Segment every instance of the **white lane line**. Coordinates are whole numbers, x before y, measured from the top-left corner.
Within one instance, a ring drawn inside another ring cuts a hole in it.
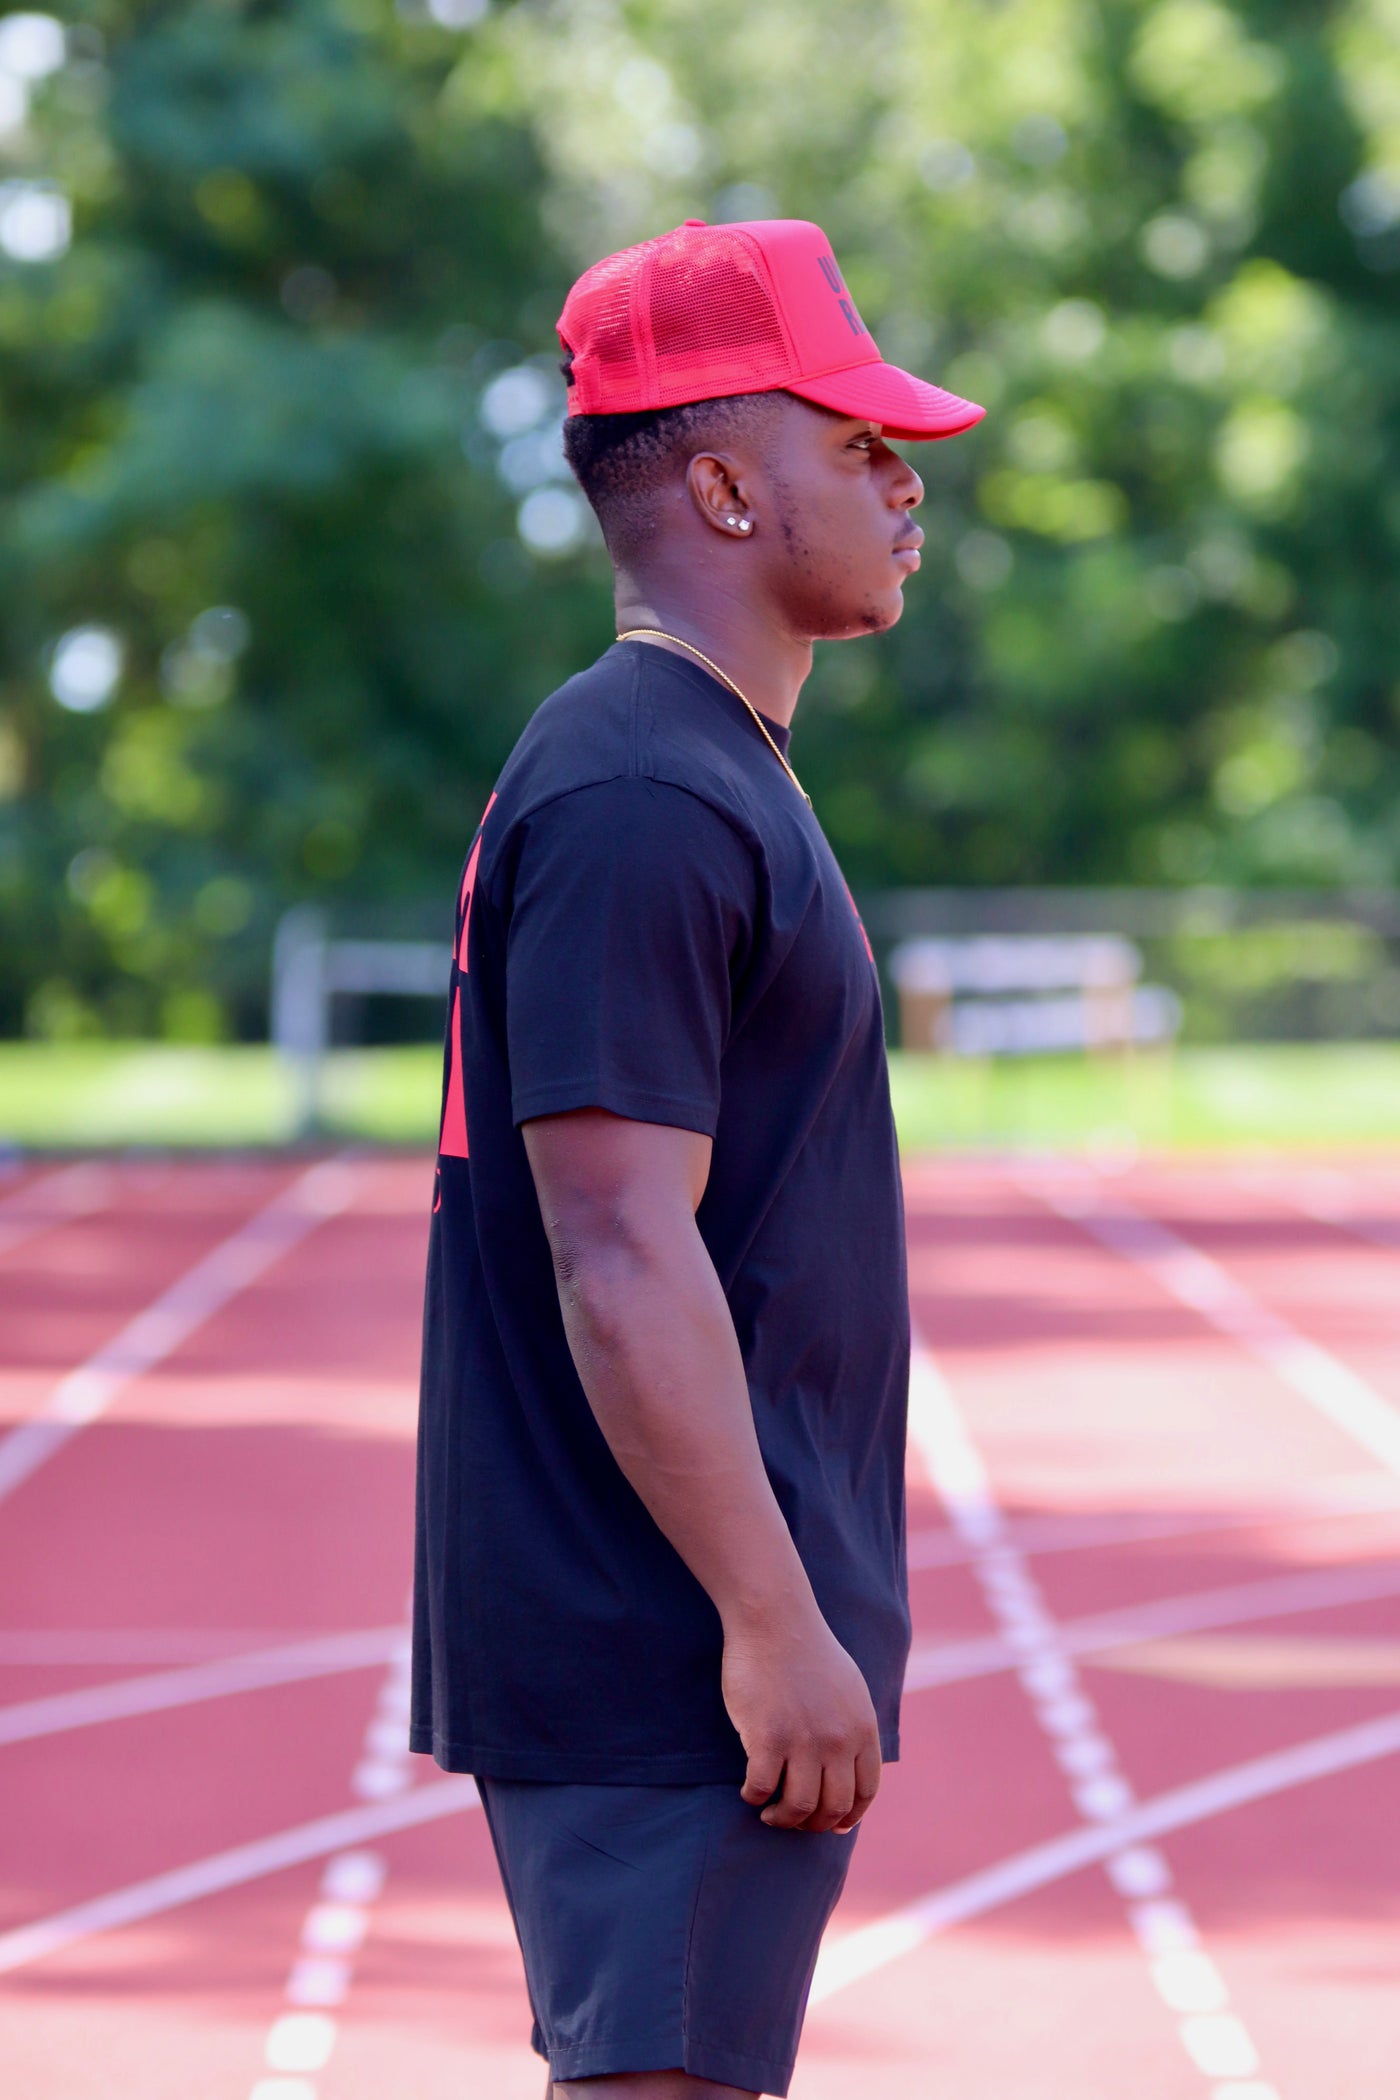
[[[53,1695],[0,1708],[0,1746],[268,1688],[371,1667],[390,1659],[403,1639],[400,1627],[384,1627],[349,1631],[193,1666]]]
[[[1110,1862],[1119,1892],[1143,1901],[1160,1892],[1157,1853],[1150,1842],[1323,1778],[1335,1776],[1400,1754],[1400,1710],[1218,1772],[1144,1801],[1102,1826],[1078,1828],[1008,1858],[824,1944],[811,2001],[825,1999],[952,1927],[971,1921],[1093,1865]]]
[[[1037,1557],[1081,1550],[1277,1527],[1288,1528],[1343,1518],[1400,1511],[1400,1487],[1369,1475],[1362,1480],[1345,1477],[1309,1498],[1240,1510],[1145,1513],[1109,1511],[1006,1519],[1006,1536],[1022,1552]],[[911,1572],[964,1564],[973,1557],[971,1550],[948,1527],[929,1527],[909,1534],[907,1560]]]
[[[1058,1169],[1049,1175],[1020,1175],[1021,1185],[1055,1212],[1151,1276],[1161,1288],[1244,1349],[1393,1474],[1400,1476],[1400,1411],[1344,1363],[1305,1336],[1236,1281],[1222,1265],[1163,1224],[1132,1208],[1116,1193],[1111,1200],[1087,1175],[1071,1176]]]
[[[58,1383],[38,1413],[10,1431],[0,1444],[0,1501],[14,1490],[83,1427],[99,1417],[128,1383],[151,1370],[323,1221],[346,1208],[356,1190],[354,1171],[342,1161],[323,1161],[310,1168],[201,1259],[108,1342]]]
[[[47,1918],[0,1934],[0,1973],[12,1972],[94,1936],[160,1915],[202,1898],[397,1831],[428,1823],[479,1805],[474,1781],[463,1775],[411,1789],[395,1798],[372,1802],[307,1822],[84,1902]]]
[[[316,2100],[315,2074],[327,2065],[338,2037],[336,2010],[345,2003],[353,1980],[354,1960],[368,1932],[372,1906],[382,1887],[388,1867],[379,1854],[345,1849],[328,1859],[317,1899],[302,1921],[298,1952],[286,1980],[283,2009],[273,2021],[264,2043],[264,2061],[270,2076],[256,2080],[249,2100]],[[380,1800],[405,1793],[413,1784],[408,1736],[411,1697],[411,1636],[399,1628],[374,1715],[370,1721],[350,1784],[363,1799]]]
[[[0,1203],[0,1256],[61,1224],[106,1207],[112,1200],[113,1177],[110,1171],[94,1162],[82,1161],[36,1177]]]
[[[916,1340],[912,1354],[909,1397],[909,1435],[955,1530],[974,1552],[973,1568],[990,1612],[1020,1659],[1019,1680],[1081,1816],[1088,1826],[1113,1825],[1134,1807],[1134,1793],[1023,1553],[1011,1541],[989,1476],[952,1393],[933,1358]],[[1257,2049],[1242,2021],[1230,2009],[1227,1985],[1202,1945],[1199,1931],[1184,1902],[1171,1896],[1172,1875],[1164,1855],[1140,1848],[1136,1871],[1121,1846],[1108,1857],[1110,1880],[1121,1895],[1126,1872],[1133,1898],[1126,1901],[1127,1922],[1138,1940],[1158,1995],[1175,2018],[1179,2039],[1198,2070],[1210,2077],[1251,2076],[1260,2069]],[[1160,1944],[1164,1906],[1168,1907],[1175,1936],[1171,1948]],[[1137,1901],[1150,1874],[1150,1901]]]
[[[1400,1594],[1400,1564],[1389,1563],[1324,1568],[1160,1600],[1055,1624],[1058,1645],[1068,1655],[1089,1656],[1150,1641],[1379,1600]],[[914,1648],[907,1667],[905,1690],[916,1691],[1018,1668],[1025,1658],[1024,1642],[1013,1628],[999,1634]]]

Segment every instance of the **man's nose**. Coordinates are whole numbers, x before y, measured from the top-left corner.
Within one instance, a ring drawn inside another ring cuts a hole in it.
[[[911,510],[919,505],[924,497],[924,485],[920,477],[911,465],[899,455],[891,455],[897,462],[898,470],[893,479],[889,501],[892,506],[905,510]]]

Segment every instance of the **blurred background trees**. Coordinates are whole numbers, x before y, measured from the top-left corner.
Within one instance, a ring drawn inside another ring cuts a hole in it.
[[[988,404],[970,437],[918,451],[929,545],[901,627],[878,643],[824,650],[797,726],[798,763],[853,883],[1390,884],[1400,856],[1400,8],[1396,0],[1000,0],[713,0],[703,11],[681,1],[111,0],[65,13],[0,15],[0,1034],[158,1033],[189,1040],[262,1030],[269,933],[287,903],[323,898],[359,929],[449,907],[454,874],[494,774],[534,704],[611,636],[605,562],[560,461],[553,322],[571,277],[594,256],[683,219],[803,215],[823,222],[884,352]]]

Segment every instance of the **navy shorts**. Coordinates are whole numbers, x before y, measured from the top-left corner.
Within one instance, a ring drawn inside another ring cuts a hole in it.
[[[506,1781],[487,1777],[477,1781],[521,1948],[534,2021],[533,2042],[557,2081],[669,2068],[765,2095],[787,2094],[821,1936],[844,1884],[856,1837],[773,1830],[741,1799],[736,1784],[612,1785]]]

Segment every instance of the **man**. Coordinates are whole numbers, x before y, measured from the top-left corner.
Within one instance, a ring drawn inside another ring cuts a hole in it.
[[[565,451],[600,521],[616,573],[617,644],[540,707],[505,768],[471,848],[461,886],[427,1295],[420,1448],[413,1747],[476,1777],[517,1930],[554,2100],[693,2100],[787,2090],[816,1952],[896,1733],[908,1637],[902,1490],[908,1339],[901,1203],[875,966],[848,892],[786,752],[813,645],[890,628],[918,559],[920,480],[886,440],[950,436],[983,411],[882,362],[817,226],[790,220],[711,228],[691,222],[595,266],[573,287],[559,325],[570,389]]]

